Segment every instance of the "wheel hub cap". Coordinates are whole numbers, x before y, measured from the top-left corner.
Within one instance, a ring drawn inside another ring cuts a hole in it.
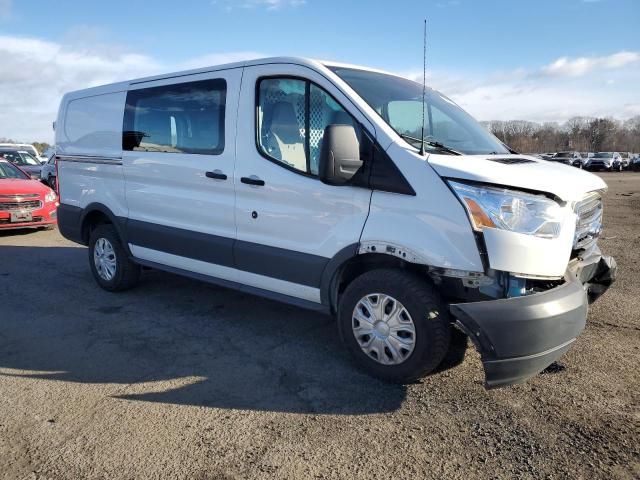
[[[100,238],[95,242],[93,257],[96,270],[100,278],[106,281],[110,281],[114,278],[116,271],[116,255],[112,245],[108,239]]]
[[[352,317],[352,330],[355,338],[363,352],[372,359],[384,365],[397,365],[403,363],[413,352],[415,345],[415,326],[410,314],[404,306],[394,298],[381,292],[364,296],[355,306]]]

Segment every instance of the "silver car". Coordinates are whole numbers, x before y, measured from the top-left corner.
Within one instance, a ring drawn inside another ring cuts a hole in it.
[[[42,166],[40,177],[42,181],[55,191],[56,189],[57,179],[56,158],[55,154],[52,153],[47,161]]]

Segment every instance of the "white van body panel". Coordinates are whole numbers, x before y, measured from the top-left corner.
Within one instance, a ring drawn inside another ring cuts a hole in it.
[[[419,259],[418,263],[438,267],[480,272],[484,270],[466,212],[436,172],[416,154],[393,143],[387,152],[404,175],[411,183],[416,192],[416,196],[405,195],[376,191],[372,195],[371,210],[361,238],[362,242],[389,243],[406,249]]]
[[[357,243],[369,210],[371,190],[350,186],[338,187],[324,184],[319,180],[285,168],[262,156],[256,145],[255,93],[257,78],[272,76],[295,76],[310,80],[329,92],[353,116],[375,134],[373,124],[360,112],[356,106],[321,74],[307,67],[289,63],[273,64],[246,67],[243,78],[243,90],[238,111],[237,160],[235,175],[237,236],[238,240],[315,255],[329,259],[346,246]],[[265,185],[260,187],[241,183],[241,178],[255,176],[265,181]],[[251,216],[255,210],[257,218]]]
[[[113,157],[120,158],[122,151],[122,122],[126,95],[126,91],[120,91],[77,98],[67,95],[63,101],[64,105],[63,118],[58,120],[56,132],[57,154],[62,155],[75,155]]]
[[[547,161],[524,155],[496,155],[497,158],[523,158],[532,161],[529,163],[505,164],[490,160],[492,155],[465,155],[461,156],[430,154],[427,161],[444,178],[462,179],[507,186],[509,188],[530,190],[550,193],[565,201],[580,201],[587,192],[606,189],[606,184],[601,178],[589,172],[567,165]]]
[[[56,139],[59,175],[65,179],[64,188],[60,188],[60,203],[84,208],[93,203],[105,204],[116,216],[126,217],[128,213],[125,197],[124,178],[121,159],[122,117],[124,110],[125,91],[110,92],[109,89],[101,89],[105,93],[83,97],[81,92],[74,92],[63,97],[57,120]]]

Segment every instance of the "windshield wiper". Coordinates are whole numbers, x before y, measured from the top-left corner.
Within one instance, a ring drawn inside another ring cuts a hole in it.
[[[438,141],[424,140],[424,144],[438,149],[449,153],[455,155],[463,155],[462,153],[447,146]],[[400,137],[422,144],[423,140],[419,138],[408,135],[403,133],[399,133]]]

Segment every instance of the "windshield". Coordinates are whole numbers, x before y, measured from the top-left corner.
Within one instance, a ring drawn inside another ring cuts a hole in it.
[[[41,164],[37,159],[27,152],[21,151],[0,151],[0,157],[3,157],[10,162],[20,166],[40,166]]]
[[[594,158],[612,158],[613,156],[613,152],[599,152],[594,155]]]
[[[422,122],[423,114],[422,95],[423,89],[422,85],[404,78],[391,75],[357,69],[337,67],[328,67],[360,95],[389,125],[409,143],[415,147],[419,147],[422,134]],[[451,100],[428,87],[425,98],[425,141],[438,142],[464,154],[509,154],[509,150],[494,136]],[[425,145],[427,149],[438,150],[437,146]]]
[[[572,157],[572,152],[560,152],[556,154],[556,158],[567,158]]]
[[[28,179],[29,177],[27,176],[17,168],[9,163],[0,161],[0,179]]]

